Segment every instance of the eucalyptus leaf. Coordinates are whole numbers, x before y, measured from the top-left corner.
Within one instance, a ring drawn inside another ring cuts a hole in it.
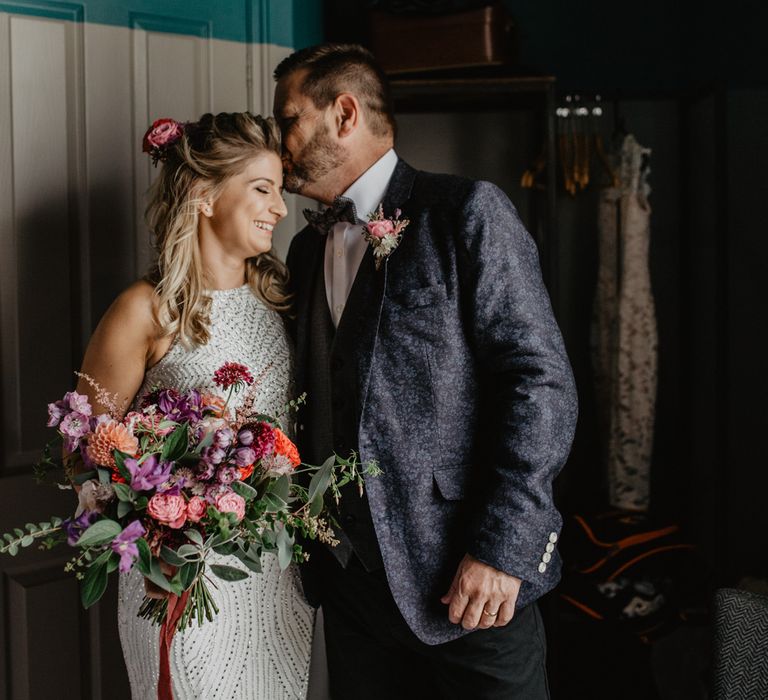
[[[293,549],[294,539],[284,527],[277,532],[278,560],[281,570],[285,570],[290,564],[293,558]]]
[[[117,497],[121,501],[130,502],[134,501],[137,495],[135,491],[127,484],[118,483],[114,483],[113,488]]]
[[[194,543],[203,546],[203,540],[202,536],[198,530],[192,529],[188,529],[183,532],[187,538]]]
[[[180,567],[177,573],[178,579],[183,590],[187,590],[193,583],[198,573],[199,565],[194,563],[186,563]]]
[[[189,544],[185,544],[180,546],[177,551],[177,555],[185,559],[185,561],[190,558],[200,559],[202,552],[197,546]]]
[[[117,505],[117,517],[122,518],[133,510],[134,505],[130,502],[120,500]]]
[[[112,483],[111,477],[111,473],[109,469],[99,467],[97,469],[99,482],[103,485],[108,485]]]
[[[249,577],[249,573],[234,567],[224,565],[212,564],[209,568],[216,576],[226,581],[238,581],[246,579]]]
[[[163,573],[158,560],[154,558],[152,558],[150,565],[148,574],[145,574],[153,583],[164,590],[172,592],[171,584]]]
[[[26,535],[21,539],[21,543],[20,543],[22,547],[27,547],[31,545],[34,541],[35,540],[34,536],[30,535]]]
[[[268,492],[286,502],[288,501],[290,489],[290,480],[287,475],[283,475],[274,481]]]
[[[261,564],[259,560],[255,560],[248,558],[244,555],[238,557],[245,566],[251,571],[255,573],[262,573],[262,569]]]
[[[115,521],[108,519],[103,519],[94,523],[84,531],[76,545],[80,547],[91,547],[107,543],[114,539],[116,536],[122,532],[122,527]]]
[[[274,494],[268,492],[262,499],[265,505],[265,511],[268,513],[276,513],[281,510],[286,506],[286,502]]]
[[[213,551],[223,556],[231,555],[235,550],[235,545],[231,542],[227,542],[223,544],[213,547]]]
[[[322,494],[317,494],[310,504],[309,513],[309,517],[316,517],[320,515],[323,509],[324,503]]]
[[[328,487],[331,478],[333,466],[335,465],[336,458],[335,455],[328,458],[318,470],[313,475],[310,482],[308,494],[308,501],[313,501],[318,494],[324,494]]]
[[[232,488],[234,492],[242,497],[247,503],[253,500],[257,495],[257,491],[251,486],[241,481],[236,481],[232,483]]]
[[[160,551],[160,556],[164,561],[172,566],[180,567],[186,565],[187,561],[170,547],[163,545]]]

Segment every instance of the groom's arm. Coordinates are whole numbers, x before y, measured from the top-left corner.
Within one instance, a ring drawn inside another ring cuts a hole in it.
[[[530,583],[543,576],[542,558],[552,533],[559,534],[561,518],[553,503],[552,483],[568,456],[575,428],[577,408],[573,375],[542,279],[535,245],[508,199],[495,185],[478,181],[464,204],[464,232],[459,242],[463,303],[482,381],[492,405],[495,430],[491,444],[485,444],[489,464],[482,477],[486,483],[483,500],[473,518],[467,559],[462,563],[478,581],[476,591],[488,586],[495,571]],[[502,600],[497,595],[487,606],[493,613]]]

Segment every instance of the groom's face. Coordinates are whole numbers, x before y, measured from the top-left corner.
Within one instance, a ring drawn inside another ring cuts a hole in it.
[[[335,138],[330,108],[322,110],[317,108],[309,97],[302,93],[301,86],[305,75],[305,71],[295,71],[278,82],[275,95],[274,113],[282,132],[282,156],[284,172],[284,186],[287,191],[312,196],[315,185],[326,184],[329,177],[344,161],[344,150]]]

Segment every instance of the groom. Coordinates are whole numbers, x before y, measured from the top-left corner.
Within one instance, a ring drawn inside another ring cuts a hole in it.
[[[334,207],[308,214],[312,223],[295,236],[288,257],[295,303],[297,389],[309,394],[298,434],[303,458],[316,463],[334,451],[343,456],[356,449],[364,460],[377,460],[384,474],[367,481],[365,496],[345,492],[337,511],[339,546],[316,545],[304,572],[306,591],[323,605],[331,691],[334,700],[368,698],[548,698],[544,666],[545,640],[535,600],[558,583],[560,564],[556,549],[562,519],[552,502],[552,482],[568,456],[576,418],[576,401],[571,371],[540,275],[536,249],[507,197],[493,184],[417,171],[397,157],[393,149],[395,126],[385,77],[367,50],[351,45],[324,45],[295,52],[277,67],[274,111],[283,132],[285,188]],[[379,260],[363,233],[363,225],[382,203],[384,218],[409,219],[398,244]]]

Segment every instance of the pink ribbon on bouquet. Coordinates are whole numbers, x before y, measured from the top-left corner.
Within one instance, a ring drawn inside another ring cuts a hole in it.
[[[188,589],[180,597],[174,594],[169,594],[166,616],[160,630],[160,655],[159,674],[157,690],[158,700],[174,700],[170,667],[170,651],[173,637],[175,633],[178,621],[185,609],[190,592]]]

